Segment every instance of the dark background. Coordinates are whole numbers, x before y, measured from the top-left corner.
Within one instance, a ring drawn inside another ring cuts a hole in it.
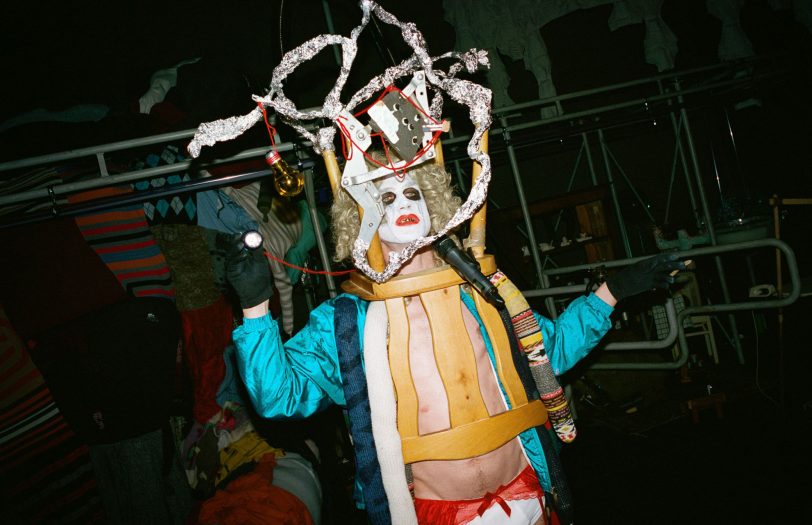
[[[245,113],[253,109],[252,94],[265,94],[272,70],[283,53],[314,36],[328,32],[320,0],[291,2],[245,0],[229,6],[221,3],[171,2],[105,3],[82,0],[47,7],[24,3],[7,6],[1,24],[3,91],[0,101],[0,122],[39,108],[56,112],[82,103],[109,106],[109,114],[99,122],[26,124],[0,134],[0,162],[180,129],[190,129],[205,121]],[[762,105],[735,112],[732,106],[741,99],[719,97],[702,101],[690,112],[701,164],[714,212],[732,205],[745,208],[763,204],[770,195],[807,195],[812,189],[812,143],[808,124],[812,111],[809,100],[811,35],[788,10],[775,11],[767,0],[748,0],[741,11],[741,21],[757,55],[772,57],[780,75],[750,92]],[[657,75],[656,67],[645,63],[643,51],[644,25],[637,24],[610,31],[607,24],[612,5],[576,10],[539,29],[552,61],[552,77],[559,95]],[[672,145],[669,126],[644,124],[608,132],[607,140],[616,144],[618,155],[641,195],[656,209],[663,209]],[[718,19],[708,14],[703,0],[665,0],[661,15],[679,40],[675,71],[716,64],[721,25]],[[533,140],[519,154],[529,200],[563,194],[578,144],[564,128],[552,131],[557,141]],[[409,52],[396,29],[371,24],[362,35],[358,57],[344,92],[346,97],[395,60],[405,58]],[[401,19],[415,22],[435,55],[454,48],[455,29],[443,19],[442,2],[421,0],[414,2],[381,1],[381,5]],[[328,48],[299,68],[285,83],[286,93],[302,108],[319,106],[338,74],[332,50]],[[138,98],[148,90],[152,73],[192,58],[202,59],[196,64],[180,68],[177,87],[169,91],[165,104],[150,115],[138,114]],[[492,199],[504,207],[517,204],[507,158],[495,143]],[[502,56],[511,77],[510,94],[517,103],[537,99],[537,82],[522,62]],[[336,32],[346,34],[359,22],[360,11],[353,0],[329,1]],[[627,190],[620,190],[631,208],[626,220],[648,229],[645,217]],[[687,221],[684,188],[675,188],[675,227]],[[267,144],[265,131],[256,125],[239,144],[248,147]],[[284,141],[298,139],[290,129],[280,128]],[[455,129],[465,133],[465,118],[457,118]],[[446,103],[451,116],[460,109]],[[220,145],[222,152],[236,145]],[[719,181],[711,180],[716,169]],[[486,81],[481,73],[474,80]]]
[[[608,391],[608,403],[589,404],[600,396],[576,375],[571,377],[581,418],[581,437],[563,452],[583,523],[771,523],[808,517],[810,407],[808,321],[810,311],[808,296],[787,310],[784,344],[777,343],[775,310],[740,317],[746,365],[735,364],[732,346],[719,337],[723,367],[699,373],[697,386],[679,386],[671,375],[643,372],[607,373],[591,378]],[[104,2],[84,0],[47,5],[29,2],[6,4],[0,27],[2,87],[0,122],[40,107],[55,112],[79,104],[101,104],[111,108],[105,120],[93,123],[42,123],[19,126],[0,134],[0,162],[197,126],[201,122],[251,111],[251,94],[263,94],[282,53],[327,30],[320,0],[209,2]],[[747,0],[740,20],[758,55],[771,55],[782,72],[779,80],[761,85],[752,93],[762,104],[744,111],[731,110],[738,99],[714,98],[692,109],[690,115],[713,212],[719,217],[729,208],[748,218],[769,214],[768,197],[812,197],[811,61],[812,37],[787,11],[774,11],[767,0]],[[540,29],[550,55],[557,92],[564,94],[650,76],[658,72],[643,57],[644,28],[640,24],[609,31],[610,5],[572,12]],[[669,130],[641,124],[610,133],[610,140],[642,194],[658,209],[666,195]],[[707,13],[704,0],[664,0],[662,15],[678,39],[677,71],[716,64],[721,23]],[[521,166],[530,200],[562,194],[577,146],[565,133],[558,142],[541,142],[520,150]],[[434,55],[454,48],[454,29],[444,20],[440,1],[381,1],[398,19],[416,22]],[[300,108],[318,106],[333,83],[338,69],[329,48],[294,74],[285,88]],[[388,54],[403,59],[407,51],[396,33],[383,26],[377,37],[367,30],[346,93],[351,93],[388,65]],[[200,63],[182,68],[177,87],[166,96],[170,105],[161,114],[138,115],[138,98],[147,91],[152,73],[197,56]],[[802,277],[811,273],[808,206],[783,210],[784,238],[797,253]],[[724,418],[705,411],[697,426],[681,411],[682,403],[708,383],[729,394]],[[515,188],[504,151],[495,151],[492,197],[505,207],[516,204]],[[504,57],[512,80],[509,92],[516,102],[534,100],[538,91],[534,78],[520,63]],[[337,33],[348,34],[361,15],[354,0],[329,1]],[[630,228],[642,231],[651,226],[625,187],[621,191]],[[741,260],[727,266],[737,294],[745,293],[747,276]],[[256,126],[240,144],[253,147],[268,143],[264,130]],[[674,228],[688,222],[683,194],[673,223]],[[731,147],[725,117],[731,118],[737,147]],[[627,401],[642,393],[636,412],[627,413]],[[712,153],[717,154],[718,178],[713,177]],[[296,140],[293,132],[282,128],[283,139]],[[716,276],[709,270],[704,276],[712,287]]]

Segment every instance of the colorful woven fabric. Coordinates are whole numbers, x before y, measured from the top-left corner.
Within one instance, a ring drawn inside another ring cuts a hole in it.
[[[3,504],[9,514],[4,516],[20,523],[104,523],[104,515],[87,446],[82,443],[67,425],[42,377],[4,313],[0,307],[0,481],[0,493],[9,500]]]
[[[276,458],[284,456],[284,450],[273,447],[254,430],[250,430],[238,440],[228,445],[219,452],[220,466],[217,474],[216,483],[218,485],[239,467],[248,463],[258,463],[267,454],[272,454]]]
[[[196,193],[186,192],[168,197],[148,200],[143,205],[144,214],[151,225],[166,224],[195,224],[197,220],[196,213]],[[179,148],[174,145],[167,145],[159,156],[154,153],[147,155],[143,161],[138,161],[131,169],[155,168],[159,165],[169,165],[186,160],[185,156],[179,152]],[[146,191],[188,182],[192,179],[187,172],[171,174],[166,177],[156,177],[152,179],[139,181],[133,184],[134,189],[138,191]]]
[[[135,297],[158,296],[174,298],[175,293],[168,265],[148,226],[142,206],[132,205],[109,211],[88,214],[76,218],[76,222],[84,238],[115,276],[128,293]],[[130,189],[106,188],[71,197],[70,202],[77,202],[130,193]]]
[[[571,442],[577,435],[576,429],[564,391],[558,382],[545,351],[541,329],[525,298],[518,289],[500,270],[490,276],[491,283],[495,286],[505,301],[506,308],[510,315],[516,337],[529,362],[531,372],[542,401],[548,412],[550,420],[560,439],[565,442]]]

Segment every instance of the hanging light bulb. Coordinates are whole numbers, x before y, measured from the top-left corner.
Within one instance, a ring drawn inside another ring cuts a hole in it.
[[[298,195],[304,187],[304,176],[298,170],[291,168],[276,150],[272,150],[266,154],[266,161],[273,171],[274,188],[281,197],[292,197]]]

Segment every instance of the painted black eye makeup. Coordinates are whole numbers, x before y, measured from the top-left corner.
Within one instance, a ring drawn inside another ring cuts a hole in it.
[[[388,205],[394,202],[394,201],[396,197],[394,193],[392,192],[385,192],[381,194],[381,197],[383,204]]]
[[[403,190],[403,194],[406,198],[410,200],[417,201],[421,200],[421,195],[418,189],[414,187],[410,187]]]

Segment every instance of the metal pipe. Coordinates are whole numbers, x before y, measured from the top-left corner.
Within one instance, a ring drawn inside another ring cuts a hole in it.
[[[769,238],[729,244],[699,247],[680,251],[668,252],[675,254],[680,258],[692,258],[709,255],[728,253],[734,251],[758,248],[766,246],[772,246],[778,248],[787,246],[784,242]],[[560,275],[592,270],[597,266],[602,266],[608,268],[620,267],[629,265],[641,261],[650,257],[650,255],[645,255],[631,258],[570,266],[545,271],[546,275]]]
[[[529,245],[529,250],[533,259],[537,278],[539,283],[541,283],[543,274],[541,262],[538,251],[538,247],[531,218],[529,213],[515,151],[512,145],[506,117],[501,117],[500,121],[503,127],[503,138],[507,148],[507,152],[515,182],[518,197],[527,230],[527,234]]]
[[[676,145],[674,153],[670,172],[664,216],[663,217],[663,223],[667,224],[669,221],[671,202],[676,175],[676,167],[678,160],[678,150],[676,150],[680,147]]]
[[[627,257],[632,257],[632,252],[628,236],[617,190],[612,174],[612,170],[606,148],[604,135],[602,130],[598,130],[599,142],[600,145],[609,187],[618,223],[622,241],[624,248]]]
[[[323,236],[316,205],[312,169],[307,169],[305,172],[305,194],[317,243],[317,246],[323,268],[328,272],[332,272],[329,254]],[[337,295],[335,283],[333,277],[330,273],[326,273],[325,276],[328,292],[331,298]]]
[[[714,179],[716,183],[716,187],[719,194],[720,202],[723,202],[723,190],[721,184],[720,175],[716,158],[715,149],[712,143],[709,144],[714,175]]]
[[[181,161],[175,163],[139,170],[88,180],[54,185],[47,188],[42,188],[20,192],[0,197],[0,207],[38,199],[50,199],[54,196],[59,196],[92,189],[139,181],[178,172],[185,171],[192,165],[194,161]],[[219,165],[241,160],[257,157],[264,157],[268,150],[267,146],[244,150],[232,156],[222,159],[217,159],[206,164],[208,165]],[[288,151],[294,148],[293,143],[282,143],[275,146],[279,152]]]
[[[728,87],[734,85],[743,83],[741,79],[732,79],[734,80],[724,81],[683,90],[678,94],[672,93],[637,99],[630,101],[603,106],[599,108],[570,113],[560,116],[541,120],[544,124],[548,124],[557,122],[570,120],[600,113],[642,106],[647,102],[651,103],[664,101],[681,96],[707,91],[716,88]],[[538,123],[531,122],[519,124],[511,127],[512,131],[519,131],[538,126]],[[494,134],[500,130],[493,130]]]
[[[680,312],[675,319],[669,312],[669,306],[666,302],[666,311],[669,322],[669,333],[665,339],[654,341],[637,341],[612,343],[605,345],[604,349],[608,351],[626,350],[659,349],[667,348],[677,339],[680,344],[680,356],[676,361],[668,363],[599,363],[592,366],[597,369],[635,369],[658,370],[679,369],[687,360],[687,342],[683,328],[683,320],[690,315],[727,313],[738,311],[773,308],[782,308],[791,304],[800,296],[800,276],[794,253],[788,245],[782,241],[768,238],[740,243],[705,247],[675,252],[680,258],[686,258],[772,247],[785,254],[785,260],[793,290],[785,297],[774,300],[764,300],[714,305],[705,305],[689,307]],[[545,297],[549,307],[554,295],[567,295],[583,292],[583,286],[563,286],[560,287],[521,291],[525,297]],[[595,265],[579,265],[545,271],[545,279],[554,274],[569,274],[594,268]],[[627,266],[648,257],[637,257],[623,260],[607,261],[601,265],[608,267]]]
[[[683,107],[680,111],[682,121],[684,125],[690,155],[694,170],[697,185],[697,189],[705,218],[705,226],[713,245],[717,245],[718,241],[716,235],[711,214],[702,182],[698,159],[688,118],[686,109]],[[733,315],[729,315],[728,320],[733,336],[733,341],[740,364],[744,364],[744,358],[738,331],[736,319]],[[720,281],[720,285],[724,301],[730,303],[730,295],[726,280],[724,268],[720,259],[717,255],[715,261]]]
[[[12,217],[8,220],[0,222],[0,229],[34,223],[59,217],[69,217],[134,204],[139,204],[149,200],[168,197],[179,193],[196,192],[213,189],[223,186],[256,180],[271,175],[270,169],[256,171],[216,178],[201,179],[167,186],[151,190],[137,191],[120,196],[102,198],[75,204],[70,204],[44,212],[30,213],[16,219]]]
[[[99,167],[100,176],[105,177],[109,175],[106,162],[104,156],[103,152],[97,152],[96,156]]]
[[[742,168],[741,160],[736,142],[735,136],[727,107],[723,107],[729,136],[733,149],[734,155],[736,159],[737,173],[740,183],[744,177],[744,172]],[[750,183],[749,185],[745,179],[746,194],[749,199],[751,194],[750,187]]]
[[[694,307],[689,307],[678,313],[676,326],[678,330],[679,348],[679,357],[671,363],[596,363],[592,368],[599,369],[615,369],[675,370],[682,367],[687,361],[689,357],[688,344],[683,325],[683,321],[687,316],[702,314],[712,314],[739,311],[786,307],[794,302],[800,295],[800,279],[794,254],[785,243],[780,243],[784,246],[780,248],[791,261],[789,265],[793,268],[791,272],[793,287],[792,293],[785,298],[761,301],[750,301],[720,305],[709,305]]]
[[[701,216],[695,195],[687,160],[685,156],[685,152],[682,143],[682,119],[677,120],[674,112],[670,112],[669,115],[675,136],[677,150],[679,154],[684,176],[689,199],[694,217],[696,227],[701,229],[702,225]]]
[[[583,140],[581,146],[575,160],[573,168],[567,187],[568,192],[572,190],[579,166],[586,146]],[[582,137],[585,141],[585,132]],[[592,184],[596,184],[594,180]]]
[[[642,197],[637,190],[610,149],[609,149],[607,145],[606,150],[614,164],[616,166],[627,185],[632,192],[636,199],[640,204],[643,210],[653,224],[657,224],[649,208],[650,206]]]
[[[493,111],[494,115],[519,111],[524,109],[533,108],[542,105],[549,105],[552,101],[560,102],[585,96],[601,94],[612,91],[654,82],[660,82],[664,80],[671,79],[678,75],[683,78],[687,76],[704,73],[714,70],[724,71],[732,68],[728,65],[717,64],[697,68],[677,73],[667,73],[656,75],[641,79],[615,84],[608,86],[553,96],[542,99],[512,105],[494,109]],[[740,62],[735,69],[742,70],[749,67]],[[752,62],[757,62],[759,58],[752,59]]]
[[[158,135],[115,142],[99,146],[95,146],[26,158],[19,160],[0,163],[0,172],[45,164],[51,164],[82,157],[94,156],[98,153],[105,153],[174,141],[193,137],[196,129],[179,131]]]
[[[567,192],[571,191],[574,185],[574,183],[584,151],[584,149],[588,147],[586,139],[586,134],[582,132],[582,143],[579,149],[567,187]],[[553,230],[553,235],[557,234],[564,213],[563,209],[559,211]],[[593,184],[596,185],[594,173],[592,170],[591,161],[591,155],[590,158],[590,170],[592,172]]]
[[[583,143],[583,147],[586,153],[587,161],[593,185],[597,187],[598,182],[590,147],[587,133],[583,131],[582,135]]]

